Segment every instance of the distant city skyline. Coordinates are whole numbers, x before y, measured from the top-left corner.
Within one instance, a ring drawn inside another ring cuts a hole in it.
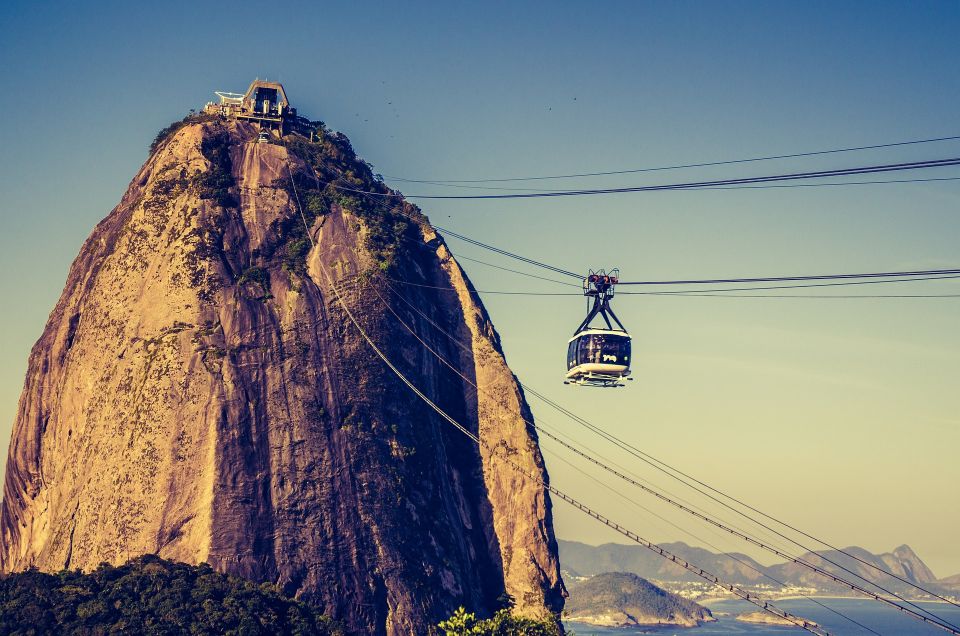
[[[478,191],[402,180],[499,178],[607,171],[790,153],[959,134],[958,3],[510,3],[451,6],[424,2],[334,5],[288,2],[283,17],[262,13],[260,4],[237,2],[225,8],[181,2],[76,4],[15,1],[0,7],[0,55],[11,90],[0,104],[6,127],[0,151],[0,292],[8,304],[0,321],[0,445],[6,450],[30,351],[62,289],[67,269],[94,225],[116,205],[158,130],[215,97],[213,90],[243,91],[255,76],[281,80],[299,113],[343,132],[390,186],[412,194]],[[614,309],[634,336],[634,381],[616,392],[562,386],[566,341],[583,316],[582,298],[480,294],[502,338],[508,362],[522,381],[659,458],[839,546],[860,545],[877,554],[908,543],[940,578],[960,573],[956,529],[960,524],[960,390],[960,298],[814,299],[617,296]],[[619,266],[625,277],[654,279],[806,274],[960,267],[960,181],[839,187],[646,193],[556,200],[417,202],[433,222],[481,241],[572,270]],[[542,444],[553,482],[655,541],[682,541],[766,557],[636,492],[640,510],[621,500],[624,488],[545,439]],[[679,171],[473,186],[522,188],[615,187],[960,156],[960,142],[955,141],[840,155]],[[669,491],[692,498],[666,477],[605,444],[528,395],[538,419]],[[554,291],[564,288],[464,260],[463,265],[479,290]],[[560,538],[596,543],[623,539],[555,500],[556,531]],[[957,281],[865,286],[873,293],[959,294]],[[449,238],[453,252],[506,267],[545,274]],[[959,177],[954,167],[925,171],[923,177]]]

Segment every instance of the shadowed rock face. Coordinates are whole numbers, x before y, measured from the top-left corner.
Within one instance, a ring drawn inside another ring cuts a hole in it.
[[[317,245],[292,240],[300,217],[288,189],[292,173],[299,183],[320,182],[304,161],[279,145],[253,143],[257,131],[245,124],[211,121],[188,124],[162,143],[137,175],[119,205],[96,227],[71,268],[66,287],[31,355],[9,452],[0,525],[2,570],[89,568],[149,553],[278,584],[365,633],[422,633],[460,605],[491,612],[504,591],[514,597],[519,613],[542,618],[563,604],[549,497],[543,488],[517,474],[501,456],[547,479],[535,435],[521,420],[531,414],[501,352],[497,334],[460,268],[414,206],[392,202],[393,212],[336,195],[311,202],[310,231]],[[374,355],[340,307],[325,271],[371,338],[418,387],[498,452],[479,449],[430,410]],[[342,137],[318,152],[338,155],[329,170],[370,175]],[[388,309],[388,304],[429,345],[484,391],[479,393],[424,348]],[[370,247],[386,226],[394,236],[389,264],[380,263],[384,246]],[[400,299],[400,295],[465,345],[462,349]],[[421,287],[396,284],[389,278],[417,282]]]

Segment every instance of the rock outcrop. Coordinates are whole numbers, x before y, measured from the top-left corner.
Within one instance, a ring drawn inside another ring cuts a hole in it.
[[[278,584],[363,633],[423,633],[461,604],[484,614],[508,593],[521,615],[542,618],[562,609],[563,597],[548,492],[499,458],[548,479],[524,397],[503,356],[496,333],[467,277],[417,209],[391,193],[354,154],[346,138],[319,125],[315,142],[257,143],[253,125],[202,117],[181,126],[159,143],[115,209],[95,228],[70,270],[65,290],[32,352],[9,451],[0,525],[2,571],[84,569],[148,554],[189,563],[208,562],[220,571]],[[488,444],[481,450],[419,400],[373,353],[339,305],[338,293],[373,340],[423,392]],[[427,347],[449,360],[447,368]]]
[[[764,611],[755,611],[738,615],[735,620],[742,622],[754,624],[778,626],[799,628],[804,627],[809,627],[816,628],[820,626],[816,623],[802,618],[791,619],[787,619],[775,614]]]
[[[862,579],[876,583],[908,598],[922,598],[923,594],[914,587],[883,574],[881,570],[889,572],[904,580],[938,592],[939,585],[936,577],[909,546],[903,545],[889,553],[873,554],[863,548],[855,546],[846,547],[843,552],[830,550],[803,553],[802,559],[836,575],[850,578],[849,572],[853,572]],[[778,580],[816,589],[822,592],[834,594],[849,594],[849,588],[826,580],[821,576],[795,563],[789,562],[772,566],[767,570]]]
[[[661,626],[694,627],[715,620],[709,610],[688,599],[666,591],[631,573],[611,572],[597,575],[572,586],[564,614],[565,620],[606,627]]]
[[[877,556],[882,560],[888,571],[908,580],[925,585],[935,584],[939,581],[930,569],[908,545],[901,545],[893,550],[892,553],[885,553]]]

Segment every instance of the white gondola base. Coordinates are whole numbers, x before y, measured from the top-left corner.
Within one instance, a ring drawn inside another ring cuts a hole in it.
[[[630,372],[627,366],[604,364],[589,363],[579,365],[569,370],[566,375],[565,383],[583,386],[612,387],[625,386],[622,380],[631,378],[627,378]]]

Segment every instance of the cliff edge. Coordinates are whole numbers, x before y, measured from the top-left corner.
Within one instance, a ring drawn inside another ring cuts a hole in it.
[[[209,562],[218,571],[279,584],[285,592],[312,602],[359,633],[424,633],[460,605],[491,613],[508,593],[520,614],[541,619],[561,610],[563,597],[548,493],[452,428],[401,383],[364,342],[340,305],[324,270],[366,331],[408,377],[444,410],[527,471],[548,479],[523,393],[505,361],[497,334],[468,279],[419,210],[390,192],[355,155],[347,139],[317,123],[313,141],[295,135],[273,143],[258,143],[256,126],[204,116],[177,125],[155,148],[116,208],[94,229],[71,268],[63,293],[32,352],[9,451],[0,524],[1,571],[84,569],[148,554],[189,563]],[[453,369],[442,364],[424,345],[448,359]]]

